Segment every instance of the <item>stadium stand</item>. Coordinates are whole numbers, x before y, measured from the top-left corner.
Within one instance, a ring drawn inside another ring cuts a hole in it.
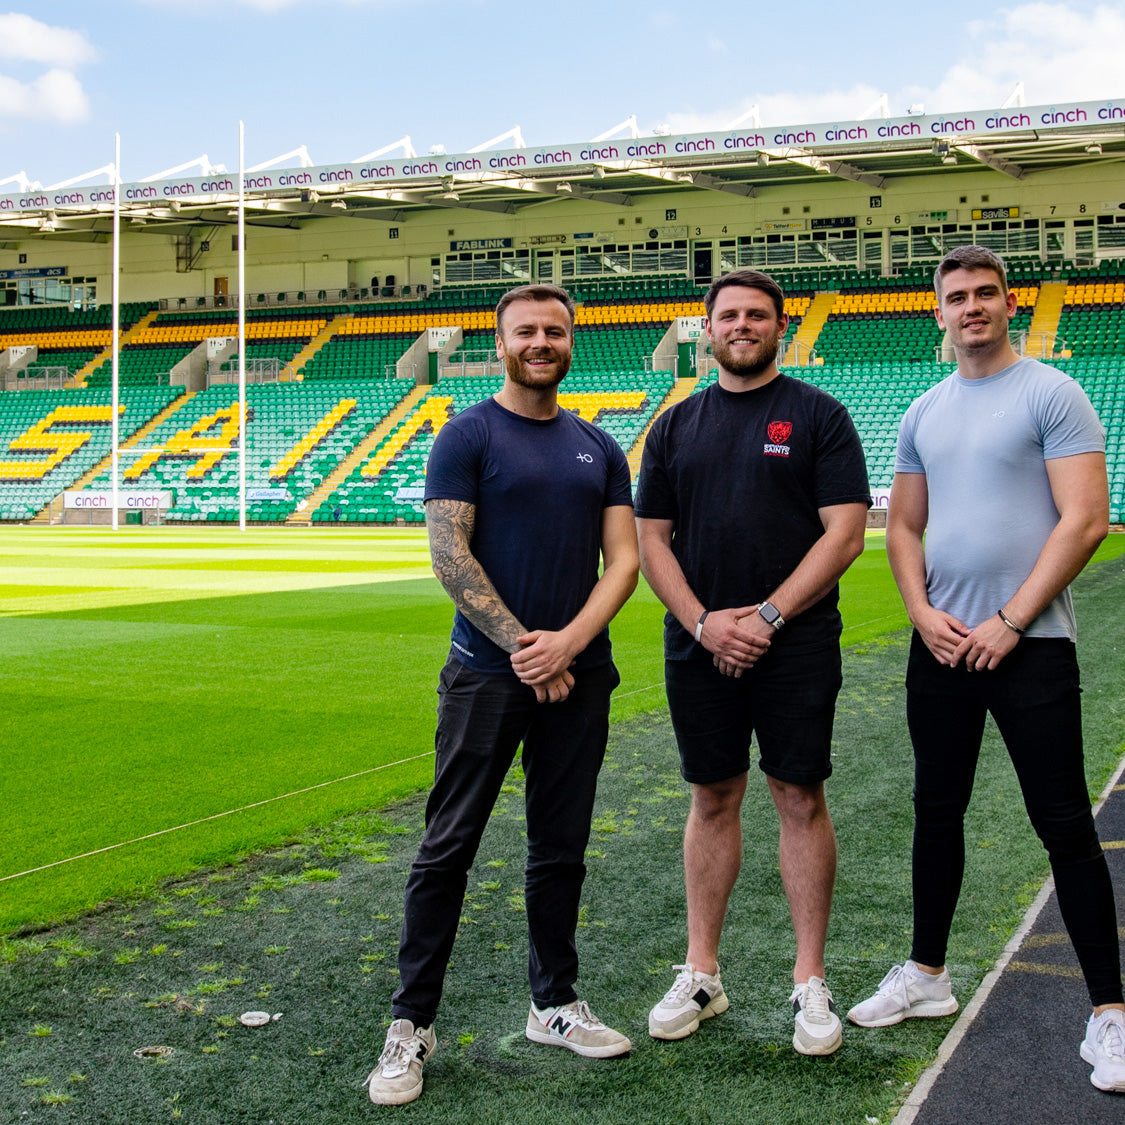
[[[0,393],[0,485],[0,520],[27,521],[111,452],[112,406],[108,392],[98,389],[77,389],[66,392],[26,391]],[[125,440],[177,396],[172,388],[144,388],[132,392],[119,410],[119,430]]]
[[[247,467],[248,519],[281,523],[410,388],[402,380],[373,383],[264,384],[247,387]],[[192,397],[149,436],[145,445],[156,452],[122,456],[122,479],[130,488],[172,491],[176,501],[166,517],[171,521],[238,521],[239,486],[237,436],[238,396],[231,386],[217,385]],[[91,482],[93,487],[109,487],[108,473]]]
[[[275,360],[281,381],[248,385],[247,465],[248,519],[265,522],[415,523],[423,518],[420,497],[429,448],[444,419],[497,389],[501,369],[494,353],[493,305],[506,286],[449,287],[412,300],[247,309],[247,362]],[[939,360],[942,334],[935,321],[929,269],[912,269],[888,278],[843,269],[778,271],[792,323],[784,354],[787,369],[832,393],[850,409],[865,446],[873,489],[889,489],[898,421],[908,403],[950,369]],[[238,318],[234,309],[156,309],[150,303],[124,306],[120,367],[124,440],[180,397],[184,400],[145,437],[144,447],[166,451],[146,457],[122,453],[123,483],[135,488],[171,490],[175,497],[169,521],[237,521],[236,361],[228,355],[216,366],[220,383],[193,395],[168,382],[171,370],[209,338],[233,338]],[[561,401],[612,433],[637,467],[640,440],[677,383],[672,372],[656,370],[656,353],[678,317],[702,317],[702,288],[683,277],[636,277],[576,282],[578,345]],[[7,477],[0,484],[0,520],[27,520],[89,472],[107,452],[108,426],[87,420],[91,436],[44,470],[42,453],[25,444],[42,431],[70,435],[74,422],[54,412],[65,406],[96,406],[108,415],[109,310],[78,312],[55,308],[0,313],[0,345],[33,344],[73,374],[85,368],[86,389],[0,393]],[[1015,262],[1011,273],[1019,308],[1011,329],[1032,355],[1041,323],[1047,354],[1082,383],[1108,426],[1113,519],[1125,517],[1125,464],[1121,449],[1125,420],[1125,274],[1121,267],[1080,268]],[[399,361],[429,328],[461,329],[460,346],[440,359],[435,385],[415,387],[428,375],[411,368],[412,378],[394,378]],[[704,362],[698,387],[689,384],[695,370],[680,369],[681,394],[707,386],[715,377]],[[1047,291],[1063,296],[1045,322],[1038,304]],[[98,490],[109,486],[107,469],[83,483]]]

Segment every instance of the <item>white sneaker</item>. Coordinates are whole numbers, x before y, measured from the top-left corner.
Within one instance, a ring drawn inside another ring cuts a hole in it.
[[[832,995],[823,979],[813,976],[805,983],[797,984],[790,998],[794,1012],[794,1029],[793,1045],[796,1051],[805,1055],[822,1056],[835,1052],[841,1045],[842,1034],[841,1023],[836,1013]]]
[[[367,1078],[370,1099],[374,1104],[391,1105],[404,1104],[415,1100],[421,1093],[423,1084],[422,1069],[424,1063],[436,1052],[436,1038],[432,1026],[416,1029],[411,1021],[399,1018],[393,1022],[388,1030],[383,1051],[376,1067]]]
[[[951,994],[950,976],[945,968],[938,976],[925,973],[912,961],[908,959],[903,966],[894,966],[882,980],[875,995],[855,1006],[846,1014],[849,1022],[866,1027],[881,1027],[895,1024],[909,1017],[937,1017],[949,1015],[958,1010],[959,1004]]]
[[[593,1015],[586,1002],[578,1000],[562,1006],[539,1009],[532,1002],[525,1033],[527,1038],[533,1042],[564,1047],[584,1057],[603,1058],[625,1054],[631,1050],[632,1044],[626,1036],[606,1026]]]
[[[654,1039],[677,1040],[688,1036],[697,1030],[701,1021],[725,1012],[729,1006],[729,1001],[723,989],[718,970],[712,975],[697,972],[691,964],[672,966],[679,972],[672,987],[651,1011],[649,1017],[649,1033]]]
[[[1088,1021],[1086,1035],[1080,1047],[1081,1058],[1094,1068],[1090,1076],[1091,1083],[1099,1089],[1108,1092],[1125,1093],[1125,1013],[1117,1009],[1108,1009],[1099,1016],[1091,1015]]]

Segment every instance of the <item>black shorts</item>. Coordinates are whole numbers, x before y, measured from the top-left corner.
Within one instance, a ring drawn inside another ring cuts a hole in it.
[[[772,652],[738,678],[722,675],[709,660],[665,661],[667,697],[681,761],[681,773],[689,783],[708,784],[734,777],[749,770],[751,738],[757,737],[760,769],[772,778],[792,784],[813,785],[831,775],[831,742],[836,700],[842,682],[839,646],[790,654]]]

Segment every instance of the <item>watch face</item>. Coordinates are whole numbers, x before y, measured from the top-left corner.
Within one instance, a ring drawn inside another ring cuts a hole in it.
[[[768,624],[773,624],[780,616],[779,611],[771,604],[767,602],[760,606],[758,611],[760,615]]]

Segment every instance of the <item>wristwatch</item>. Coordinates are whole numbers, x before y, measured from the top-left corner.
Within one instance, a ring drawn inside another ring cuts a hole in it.
[[[767,601],[759,605],[757,612],[767,624],[771,625],[775,631],[780,629],[784,626],[785,622],[777,608]]]

